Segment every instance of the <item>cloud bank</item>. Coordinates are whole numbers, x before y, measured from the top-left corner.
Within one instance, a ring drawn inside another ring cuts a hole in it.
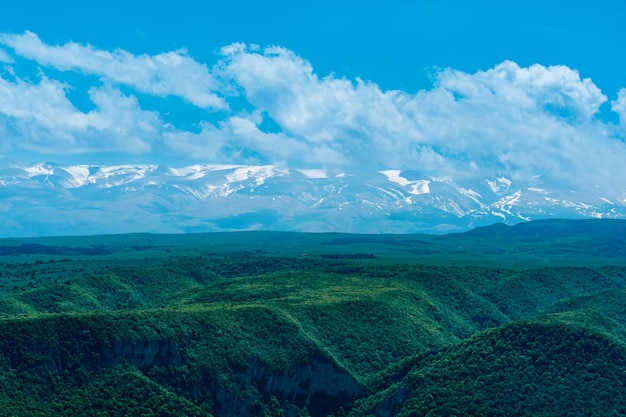
[[[375,82],[317,74],[311,63],[286,48],[272,46],[263,49],[254,45],[234,44],[222,48],[214,63],[199,63],[183,49],[154,55],[136,55],[124,50],[103,51],[91,45],[72,42],[60,45],[48,45],[32,32],[0,35],[0,150],[27,150],[42,153],[90,153],[114,151],[151,154],[161,162],[172,152],[191,161],[230,163],[282,163],[301,169],[322,167],[335,170],[410,169],[434,176],[449,176],[459,179],[480,179],[506,176],[514,180],[542,179],[568,187],[601,187],[621,193],[626,179],[626,88],[619,91],[611,102],[591,81],[567,66],[520,66],[508,60],[487,70],[469,73],[447,68],[432,74],[432,88],[415,92],[383,91]],[[187,106],[205,111],[190,131],[151,108],[147,100],[165,100],[169,97],[180,98]],[[94,109],[82,112],[71,100],[71,91],[85,91]],[[607,102],[620,121],[614,124],[599,118],[600,107]],[[38,77],[22,75],[22,62],[34,63],[39,69]]]
[[[136,56],[124,50],[107,51],[99,50],[89,45],[82,45],[72,42],[59,46],[45,45],[36,34],[28,31],[21,35],[7,34],[0,35],[0,43],[14,50],[17,55],[35,61],[41,65],[55,68],[62,71],[77,71],[82,73],[95,75],[107,81],[129,86],[140,92],[160,96],[174,95],[182,98],[199,107],[220,109],[226,106],[223,100],[211,92],[217,85],[206,66],[195,61],[183,50],[173,51],[152,56],[144,55]]]

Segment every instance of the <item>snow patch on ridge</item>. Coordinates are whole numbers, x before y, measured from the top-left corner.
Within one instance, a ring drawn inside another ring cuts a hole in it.
[[[181,177],[185,177],[192,180],[199,179],[205,177],[207,172],[216,171],[236,170],[245,166],[240,165],[226,164],[196,164],[188,166],[179,168],[168,168],[168,174],[172,176]]]
[[[410,187],[409,193],[415,195],[426,194],[430,194],[430,180],[417,180],[411,181],[401,176],[401,170],[386,170],[384,171],[378,171],[382,174],[386,176],[389,181],[400,185],[406,187]]]
[[[500,194],[500,193],[509,191],[512,181],[505,177],[499,177],[494,180],[485,179],[485,181],[492,191],[496,194]]]
[[[321,169],[296,169],[296,170],[304,175],[308,178],[315,179],[323,179],[328,178],[327,172],[325,170]]]
[[[470,199],[476,203],[481,209],[485,207],[485,204],[482,199],[482,195],[479,193],[471,189],[467,189],[460,187],[459,186],[459,190],[462,194]]]
[[[70,174],[71,178],[64,181],[64,185],[68,188],[77,188],[87,184],[90,173],[89,170],[89,166],[85,165],[77,165],[75,166],[68,166],[63,169]]]
[[[267,179],[278,176],[285,176],[289,175],[289,171],[286,169],[280,169],[271,165],[267,165],[263,166],[244,166],[237,168],[231,173],[226,175],[226,178],[229,183],[245,181],[249,179],[254,179],[257,185],[262,185]]]
[[[53,175],[54,169],[53,167],[47,166],[45,165],[47,164],[37,164],[24,168],[24,170],[29,178],[34,177],[32,176],[47,175]]]
[[[599,199],[607,203],[607,204],[614,205],[614,203],[610,200],[606,198],[602,197],[599,197]]]
[[[116,187],[145,178],[148,175],[154,172],[158,169],[158,165],[147,165],[125,165],[103,166],[91,166],[92,171],[88,179],[92,182],[98,182],[104,179],[103,188],[111,188]],[[98,170],[93,171],[94,167]]]

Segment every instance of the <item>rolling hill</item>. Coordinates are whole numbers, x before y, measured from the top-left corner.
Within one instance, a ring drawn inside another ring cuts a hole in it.
[[[253,232],[170,235],[141,234],[0,240],[0,409],[9,416],[90,415],[228,416],[425,415],[617,415],[626,412],[626,395],[621,387],[626,381],[626,317],[623,306],[626,283],[624,222],[617,220],[545,221],[508,226],[497,225],[449,235],[372,235]]]

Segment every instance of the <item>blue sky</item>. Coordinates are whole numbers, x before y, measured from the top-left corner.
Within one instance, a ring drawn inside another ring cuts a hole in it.
[[[626,44],[625,5],[620,1],[474,1],[268,1],[264,2],[134,1],[81,2],[63,1],[17,1],[1,7],[0,25],[0,153],[15,160],[97,164],[147,162],[179,166],[210,162],[251,164],[272,163],[334,171],[368,169],[413,169],[432,175],[479,178],[503,176],[514,179],[541,177],[567,185],[583,182],[589,187],[603,186],[623,195],[626,154],[626,60],[622,52]]]
[[[312,62],[318,73],[361,78],[374,81],[384,89],[402,89],[410,91],[430,86],[425,70],[431,67],[452,68],[471,72],[488,69],[505,60],[512,60],[523,66],[539,63],[546,65],[565,64],[580,71],[583,77],[590,77],[604,90],[616,91],[626,83],[626,64],[618,52],[626,40],[622,22],[626,6],[620,0],[589,1],[480,1],[470,2],[457,0],[427,1],[387,1],[383,7],[378,1],[275,1],[257,2],[247,1],[211,2],[182,0],[174,3],[163,1],[129,1],[85,2],[62,0],[53,2],[24,0],[3,5],[0,22],[3,32],[22,33],[25,29],[35,32],[48,43],[57,44],[72,41],[91,44],[106,50],[121,48],[137,54],[153,54],[185,47],[200,62],[213,62],[220,47],[236,42],[283,46]]]

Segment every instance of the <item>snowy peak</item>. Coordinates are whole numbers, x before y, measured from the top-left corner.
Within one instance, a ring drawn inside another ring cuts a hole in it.
[[[430,180],[423,180],[425,179],[415,180],[411,181],[402,176],[402,171],[398,170],[388,170],[386,171],[381,171],[381,174],[385,175],[389,181],[400,185],[404,187],[410,187],[409,193],[417,195],[430,193],[430,187],[429,189]]]
[[[15,236],[54,234],[88,234],[126,232],[178,232],[256,229],[385,233],[436,232],[462,231],[474,226],[499,222],[511,223],[549,217],[579,218],[584,217],[621,218],[626,214],[624,193],[615,196],[590,194],[574,190],[553,189],[533,177],[526,183],[517,183],[505,177],[458,183],[453,178],[428,176],[416,171],[388,170],[377,172],[348,172],[332,175],[322,169],[290,169],[284,166],[264,165],[253,166],[216,164],[200,164],[177,168],[146,164],[102,166],[90,165],[63,166],[51,163],[24,165],[0,159],[0,193],[2,200],[0,236]]]

